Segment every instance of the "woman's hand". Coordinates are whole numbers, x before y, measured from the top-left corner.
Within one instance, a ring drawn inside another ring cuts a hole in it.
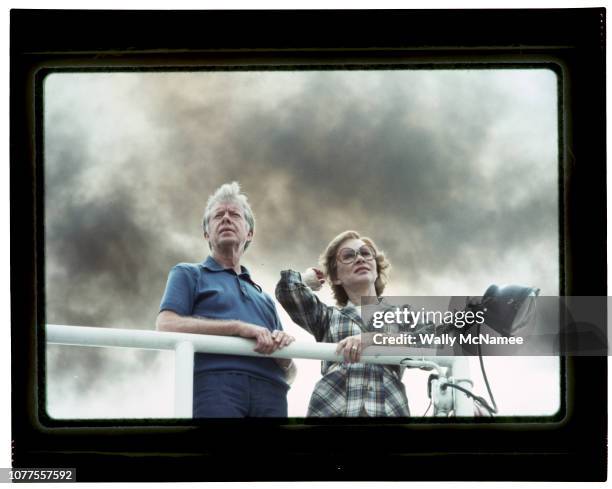
[[[362,352],[362,348],[361,335],[355,335],[346,338],[337,343],[336,354],[342,354],[346,362],[351,363],[355,363],[359,362]]]
[[[325,282],[325,274],[319,269],[312,267],[302,273],[301,276],[303,283],[308,286],[311,290],[315,291],[320,290],[322,286]]]

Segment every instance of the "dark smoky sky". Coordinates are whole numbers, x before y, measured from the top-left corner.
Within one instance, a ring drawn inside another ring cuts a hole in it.
[[[482,70],[134,73],[52,74],[46,79],[44,91],[45,177],[46,309],[48,323],[152,329],[169,269],[176,263],[201,261],[207,254],[199,223],[207,197],[222,183],[238,180],[249,197],[257,219],[255,241],[243,261],[267,291],[272,292],[280,270],[314,265],[325,245],[338,233],[350,228],[372,237],[387,254],[393,265],[389,294],[479,294],[491,283],[518,283],[539,286],[545,294],[558,294],[557,79],[547,70]],[[50,361],[59,374],[65,370],[61,350],[51,349]],[[87,361],[74,352],[72,358],[93,370],[101,354],[92,354]],[[151,358],[142,352],[139,359],[146,364]]]

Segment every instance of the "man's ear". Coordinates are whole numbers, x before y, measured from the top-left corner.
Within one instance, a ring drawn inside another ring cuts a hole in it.
[[[210,237],[208,233],[206,232],[204,232],[204,237],[205,239],[208,244],[210,250],[212,251],[212,244],[209,239]]]

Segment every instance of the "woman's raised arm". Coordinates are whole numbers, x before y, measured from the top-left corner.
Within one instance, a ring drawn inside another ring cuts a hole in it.
[[[305,281],[300,273],[292,270],[286,270],[281,272],[281,278],[276,287],[275,294],[277,299],[294,322],[312,334],[318,342],[322,341],[328,329],[332,308],[320,301],[309,285],[316,286],[315,279],[320,285],[322,279],[316,278],[318,276],[314,271],[314,280],[309,271],[314,269],[308,269],[304,274]]]

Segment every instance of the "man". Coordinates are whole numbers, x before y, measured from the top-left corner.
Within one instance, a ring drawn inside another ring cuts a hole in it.
[[[241,258],[253,238],[255,221],[246,196],[241,193],[237,182],[221,185],[208,200],[203,219],[204,237],[208,242],[211,253],[204,262],[197,264],[182,263],[175,266],[170,272],[156,323],[157,330],[188,333],[235,336],[252,339],[256,342],[254,350],[266,355],[290,344],[295,339],[283,331],[273,301],[252,279],[247,269],[240,265]],[[230,355],[196,353],[194,361],[194,417],[287,417],[286,393],[295,374],[295,364],[290,360]]]

